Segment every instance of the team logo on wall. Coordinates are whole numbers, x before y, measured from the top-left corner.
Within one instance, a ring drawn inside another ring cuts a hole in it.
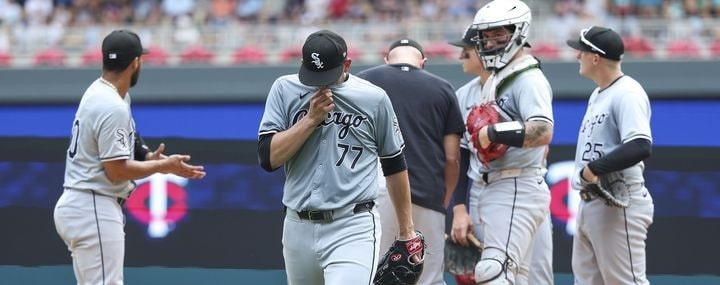
[[[551,197],[550,210],[554,221],[564,225],[565,231],[568,235],[574,235],[576,231],[576,222],[577,212],[580,201],[579,192],[571,189],[571,178],[574,173],[574,169],[575,165],[573,161],[562,161],[553,163],[548,166],[548,171],[546,175],[546,180],[551,192]]]
[[[164,238],[174,229],[176,224],[182,220],[187,214],[187,194],[184,188],[189,179],[170,174],[154,174],[154,175],[137,181],[138,185],[128,200],[125,205],[128,211],[133,218],[142,224],[147,226],[147,233],[150,238]]]

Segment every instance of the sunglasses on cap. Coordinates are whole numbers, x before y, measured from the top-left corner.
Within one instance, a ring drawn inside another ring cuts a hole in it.
[[[585,34],[593,27],[589,27],[591,28],[588,28],[581,30],[581,34],[580,38],[583,43],[590,47],[594,50],[604,55],[607,53],[603,50],[599,48],[591,42],[585,38]]]

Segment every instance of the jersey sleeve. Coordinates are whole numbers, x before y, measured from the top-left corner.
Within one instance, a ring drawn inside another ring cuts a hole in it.
[[[388,96],[384,94],[377,109],[377,114],[375,123],[376,127],[377,138],[378,154],[380,158],[390,158],[399,155],[404,147],[404,142],[397,118],[390,100]]]
[[[465,122],[466,122],[469,111],[465,105],[469,105],[467,102],[469,89],[466,85],[460,88],[456,92],[456,100],[458,104],[460,113],[461,113],[461,118],[463,126],[463,133],[461,134],[460,145],[461,148],[470,150],[468,137],[467,130],[465,127]]]
[[[273,84],[267,97],[264,112],[259,127],[258,136],[262,135],[276,133],[285,130],[287,127],[287,115],[285,111],[287,107],[282,96],[282,80],[278,79]]]
[[[465,125],[463,117],[461,113],[459,104],[457,99],[452,89],[449,85],[448,86],[443,93],[446,99],[447,105],[447,116],[445,122],[445,134],[457,134],[462,135],[465,131]]]
[[[126,159],[130,159],[131,153],[134,149],[134,130],[131,128],[132,124],[129,110],[127,106],[115,105],[106,109],[100,115],[96,126],[98,151],[100,160],[106,161]]]
[[[618,93],[614,101],[613,112],[617,112],[612,116],[618,119],[617,124],[621,142],[625,143],[632,140],[640,138],[646,139],[652,142],[652,138],[650,124],[651,110],[649,100],[647,94],[641,90],[636,90],[631,93],[619,94]]]
[[[543,77],[528,73],[522,78],[517,79],[525,79],[521,84],[517,80],[514,85],[518,87],[517,92],[514,92],[518,106],[516,106],[523,121],[531,121],[536,120],[545,121],[552,124],[553,122],[552,103],[552,91],[549,83]]]

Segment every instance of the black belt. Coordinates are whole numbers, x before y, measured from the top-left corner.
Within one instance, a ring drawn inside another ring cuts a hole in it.
[[[97,195],[104,196],[108,197],[115,198],[117,202],[120,206],[121,207],[123,207],[127,199],[125,198],[111,196],[103,194],[93,190],[89,190],[93,193]]]
[[[311,221],[332,221],[334,217],[333,216],[334,210],[306,210],[302,211],[297,211],[298,218]],[[354,214],[361,212],[366,212],[371,211],[375,204],[374,200],[365,202],[357,203],[354,208],[353,211]]]

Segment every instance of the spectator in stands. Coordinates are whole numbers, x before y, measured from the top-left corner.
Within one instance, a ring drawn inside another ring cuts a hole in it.
[[[53,12],[54,7],[52,0],[26,0],[24,6],[24,11],[27,22],[32,25],[44,25],[48,20]]]
[[[362,22],[367,22],[373,12],[373,6],[368,1],[364,0],[348,0],[347,11],[344,18],[345,19]]]
[[[134,12],[133,18],[135,22],[139,24],[150,25],[157,25],[160,21],[162,17],[162,10],[160,6],[160,0],[135,0]]]
[[[0,26],[0,54],[8,52],[10,49],[10,33],[8,28],[1,25]]]
[[[5,24],[11,26],[21,21],[23,16],[22,12],[22,8],[19,3],[14,0],[0,0],[0,24]]]
[[[210,0],[209,7],[209,11],[205,20],[208,28],[214,29],[221,30],[230,26],[236,22],[236,12],[237,2],[234,0]]]
[[[660,16],[660,11],[663,4],[664,0],[636,0],[637,15],[642,18],[656,18]],[[694,2],[692,1],[684,1],[687,2]]]
[[[193,22],[189,15],[180,15],[176,18],[175,25],[175,30],[173,34],[173,42],[182,46],[194,45],[200,42],[200,32]]]
[[[555,2],[552,7],[553,11],[553,15],[544,22],[544,30],[548,31],[552,31],[554,35],[557,35],[557,38],[568,38],[572,35],[577,35],[575,28],[578,22],[578,18],[575,7],[568,0],[561,0]]]
[[[590,20],[591,22],[586,24],[590,25],[593,24],[591,20],[595,20],[600,22],[604,22],[608,16],[607,4],[607,0],[586,0],[581,2],[581,6],[579,10],[580,15],[584,19]]]
[[[235,11],[238,18],[242,21],[253,22],[257,22],[260,16],[263,9],[263,1],[259,0],[239,0],[237,4],[236,11]]]
[[[162,0],[162,9],[165,15],[169,16],[174,18],[183,15],[188,15],[192,12],[196,5],[195,0]]]

